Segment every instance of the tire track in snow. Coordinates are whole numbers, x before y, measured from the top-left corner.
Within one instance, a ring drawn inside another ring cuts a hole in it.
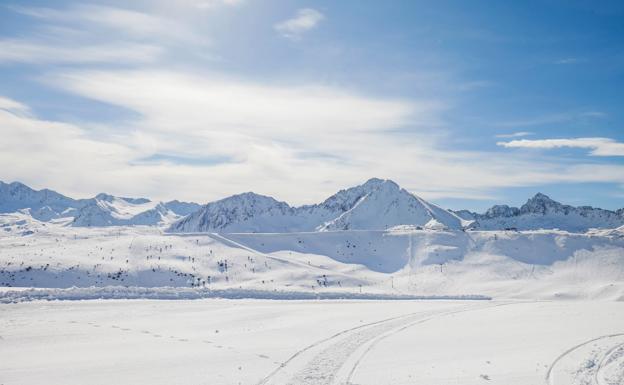
[[[370,323],[347,329],[312,344],[297,352],[257,384],[260,385],[277,384],[310,385],[348,384],[366,354],[380,341],[407,328],[442,317],[464,312],[482,310],[500,306],[524,303],[529,302],[512,302],[481,306],[461,306],[457,309],[452,310],[428,312],[415,312]],[[354,354],[363,350],[359,357],[354,358]],[[349,370],[348,365],[350,361],[354,361],[353,365]],[[300,366],[293,370],[291,366]]]
[[[390,321],[407,317],[408,316],[416,314],[423,314],[421,313],[410,313],[381,320],[346,329],[336,333],[328,337],[315,342],[296,352],[292,355],[277,368],[260,381],[257,385],[263,385],[270,384],[274,377],[284,371],[284,368],[288,367],[296,360],[310,350],[315,348],[323,344],[328,343],[348,333],[364,328]]]
[[[546,374],[545,380],[547,385],[556,385],[554,373],[556,368],[561,361],[577,350],[595,342],[611,338],[622,337],[624,333],[614,333],[616,334],[603,335],[583,342],[573,346],[565,351],[555,358],[555,359],[551,364]],[[596,385],[604,384],[606,382],[600,382],[599,377],[599,373],[607,363],[607,360],[611,353],[612,353],[624,345],[624,344],[618,344],[607,352],[600,361],[591,380]],[[569,383],[564,384],[569,385]]]
[[[463,309],[436,314],[426,318],[418,320],[378,336],[370,341],[367,346],[355,361],[348,372],[343,371],[343,375],[338,377],[336,384],[344,384],[348,385],[352,384],[351,380],[363,360],[368,353],[375,348],[378,343],[391,336],[414,326],[430,321],[430,320],[460,313],[484,310],[496,307],[520,304],[539,302],[540,301],[524,301],[522,302],[517,302],[503,303],[475,308]]]
[[[595,384],[600,385],[612,385],[612,383],[606,381],[606,377],[603,373],[604,369],[610,364],[614,361],[618,359],[623,362],[624,356],[620,355],[624,350],[624,343],[616,345],[607,351],[602,359],[599,363],[598,367],[594,374],[594,378]],[[620,379],[624,378],[624,372],[619,374]],[[619,352],[620,356],[616,356]],[[616,361],[616,365],[618,365],[618,361]],[[619,365],[623,365],[620,362]]]

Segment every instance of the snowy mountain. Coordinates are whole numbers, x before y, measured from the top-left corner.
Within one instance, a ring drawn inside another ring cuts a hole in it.
[[[344,210],[339,216],[325,223],[318,229],[322,231],[333,230],[348,230],[352,229],[363,230],[386,229],[402,225],[411,225],[425,227],[455,229],[462,229],[462,219],[450,212],[432,204],[412,194],[401,188],[394,182],[389,180],[371,179],[363,185],[343,191],[329,198],[325,203],[331,205],[340,202],[348,202],[347,206],[343,204],[338,206]]]
[[[592,228],[614,228],[624,225],[624,217],[621,212],[617,212],[586,206],[576,207],[562,204],[553,200],[544,194],[538,193],[519,208],[502,205],[496,205],[489,209],[483,214],[472,213],[475,221],[471,227],[476,229],[487,230],[499,230],[510,228],[521,230],[546,229],[559,229],[574,232],[584,232]]]
[[[87,199],[73,199],[51,190],[45,189],[38,191],[18,182],[8,184],[0,181],[0,213],[6,213],[23,212],[40,221],[48,221],[61,218],[74,218],[70,225],[75,226],[89,226],[149,225],[168,224],[202,207],[198,204],[189,202],[172,201],[164,203],[160,202],[153,202],[145,198],[136,198],[118,197],[108,194],[102,193],[93,198]]]
[[[37,191],[19,182],[15,182],[8,184],[0,181],[0,213],[10,213],[25,210],[34,218],[39,220],[46,221],[62,217],[66,217],[74,215],[77,209],[82,206],[82,202],[65,196],[51,190],[45,189]]]
[[[71,226],[91,227],[136,225],[169,226],[169,232],[292,232],[354,230],[384,230],[394,228],[405,228],[497,230],[512,229],[522,230],[559,229],[574,232],[585,232],[590,229],[611,229],[624,225],[624,209],[612,211],[586,206],[576,207],[559,203],[540,192],[519,208],[505,205],[497,205],[480,214],[464,210],[445,210],[418,197],[401,188],[393,181],[373,178],[361,185],[339,191],[321,203],[294,207],[270,197],[250,192],[236,195],[200,206],[196,203],[175,200],[167,202],[154,202],[144,198],[130,198],[101,194],[89,199],[73,199],[48,189],[37,191],[19,182],[7,183],[0,182],[0,213],[25,213],[40,221],[49,221],[61,218],[73,218]]]
[[[171,226],[169,232],[203,232],[227,230],[229,232],[287,232],[289,221],[294,219],[295,210],[284,202],[280,202],[270,197],[257,194],[251,192],[247,192],[209,203]]]
[[[199,210],[171,226],[170,232],[280,232],[346,230],[378,230],[403,225],[456,229],[462,228],[462,219],[452,213],[427,202],[409,193],[390,180],[383,180],[374,178],[361,185],[340,191],[319,204],[293,207],[284,202],[280,202],[272,198],[252,193],[240,194],[207,204]]]

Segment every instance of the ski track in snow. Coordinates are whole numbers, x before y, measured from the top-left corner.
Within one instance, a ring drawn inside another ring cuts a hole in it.
[[[256,385],[286,384],[291,385],[350,385],[354,375],[363,358],[382,340],[413,326],[427,322],[434,319],[464,312],[484,310],[495,307],[539,301],[524,301],[520,302],[508,302],[475,307],[471,306],[461,306],[457,309],[433,312],[421,312],[411,313],[346,329],[329,337],[316,342],[298,351]]]
[[[624,333],[617,333],[597,337],[578,344],[565,351],[554,360],[547,371],[545,379],[547,385],[620,385],[624,379],[624,338]],[[619,370],[615,373],[617,382],[612,382],[604,371],[610,366],[619,366]],[[578,362],[578,357],[574,357],[574,354],[593,345],[589,356],[585,354],[582,357],[585,361]],[[567,374],[570,378],[559,381],[556,374],[561,371],[564,376]],[[567,360],[572,360],[571,365],[565,366]],[[574,366],[577,371],[571,371],[570,366]],[[620,342],[612,345],[614,340]]]

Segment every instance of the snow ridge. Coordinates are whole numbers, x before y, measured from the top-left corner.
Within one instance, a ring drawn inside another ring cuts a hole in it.
[[[592,229],[613,229],[624,225],[624,208],[614,211],[586,206],[576,207],[560,203],[539,192],[519,208],[506,205],[495,205],[482,214],[462,210],[456,211],[446,210],[410,193],[390,180],[373,178],[360,185],[339,191],[321,203],[294,207],[270,197],[250,192],[235,195],[201,206],[197,203],[174,200],[167,202],[153,202],[145,198],[125,198],[102,193],[90,199],[73,199],[48,189],[38,191],[18,182],[8,183],[0,182],[0,213],[22,212],[40,221],[64,220],[72,226],[89,227],[146,225],[167,227],[169,232],[287,232],[361,230],[383,230],[408,226],[440,230],[474,229],[479,230],[522,230],[557,229],[573,232],[586,232]]]
[[[483,214],[471,213],[475,221],[471,227],[475,229],[488,230],[514,229],[521,230],[548,229],[558,229],[573,232],[585,232],[593,228],[614,228],[624,225],[624,210],[613,211],[587,206],[576,207],[562,204],[541,193],[538,193],[519,208],[502,205],[494,205]]]
[[[5,183],[0,181],[0,213],[10,213],[21,212],[29,214],[33,218],[44,222],[65,218],[74,219],[69,223],[73,226],[112,226],[135,225],[167,225],[198,209],[200,205],[195,203],[175,201],[165,202],[153,202],[145,198],[136,198],[118,197],[104,193],[100,193],[93,198],[85,199],[74,199],[48,189],[35,190],[19,182]]]

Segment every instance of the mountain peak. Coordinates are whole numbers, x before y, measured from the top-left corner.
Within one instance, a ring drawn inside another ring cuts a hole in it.
[[[15,188],[26,188],[30,189],[31,188],[21,182],[15,181],[8,184],[8,185]],[[1,183],[5,184],[4,182]]]
[[[426,226],[429,222],[438,224],[442,227],[457,229],[462,227],[461,219],[453,214],[421,199],[408,192],[393,181],[386,179],[372,178],[362,185],[341,191],[329,198],[324,203],[325,207],[332,209],[340,209],[338,216],[317,228],[323,230],[378,229],[386,229],[402,225]]]
[[[100,193],[95,196],[96,201],[97,200],[101,200],[103,201],[112,202],[113,201],[115,197],[109,194],[105,193]]]
[[[367,188],[378,188],[382,186],[389,186],[396,189],[400,189],[399,185],[395,182],[389,179],[382,179],[374,177],[365,182],[362,186],[362,187]]]
[[[537,193],[534,197],[528,200],[520,209],[520,213],[527,213],[544,214],[550,211],[558,211],[564,208],[562,204],[553,200],[546,195],[541,193]]]
[[[531,198],[529,199],[531,200],[546,201],[550,201],[555,202],[550,197],[540,192],[538,192]]]

